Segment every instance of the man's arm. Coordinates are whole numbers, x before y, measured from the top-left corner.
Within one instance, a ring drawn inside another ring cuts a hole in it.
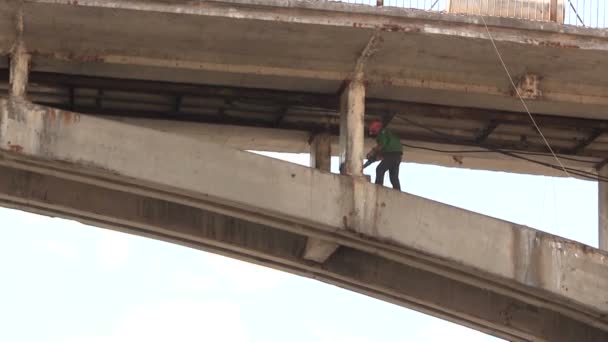
[[[380,152],[382,148],[382,146],[380,145],[375,145],[377,146],[373,147],[367,155],[367,159],[374,158],[378,155],[378,152]]]
[[[370,150],[366,157],[367,161],[364,163],[363,168],[364,169],[370,165],[378,160],[378,156],[380,151],[381,151],[382,147],[381,145],[376,145],[375,147]]]
[[[365,168],[373,163],[379,159],[378,156],[382,156],[380,154],[381,150],[382,152],[383,146],[387,144],[387,139],[386,135],[381,132],[377,138],[376,141],[377,141],[377,145],[370,150],[366,157],[367,161],[364,165],[363,168]]]

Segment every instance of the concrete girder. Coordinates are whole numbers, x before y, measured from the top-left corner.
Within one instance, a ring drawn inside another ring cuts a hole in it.
[[[418,22],[411,23],[410,31],[422,30],[431,34],[454,34],[455,28],[466,27],[470,32],[458,34],[476,38],[489,39],[477,16],[456,16],[435,12],[405,11],[395,8],[378,8],[363,6],[354,6],[343,3],[279,0],[225,0],[214,2],[173,1],[169,3],[159,0],[142,0],[136,1],[114,0],[79,0],[77,4],[70,0],[24,0],[26,4],[46,6],[71,6],[125,10],[136,12],[152,12],[204,16],[221,16],[245,19],[294,22],[308,24],[317,24],[352,27],[352,21],[361,21],[360,27],[379,29],[383,31],[407,31],[408,26],[401,26],[396,23],[392,26],[382,25],[382,21],[369,15],[388,16],[397,19],[412,19],[434,23],[425,27]],[[558,37],[550,34],[561,33],[577,37],[588,38],[586,42],[576,47],[584,49],[608,49],[602,39],[607,37],[606,33],[598,30],[541,22],[527,21],[490,17],[485,19],[489,26],[501,29],[494,37],[497,41],[509,41],[534,45],[554,45],[568,47]],[[540,41],[531,41],[525,37],[513,35],[513,30],[532,31]],[[294,17],[293,13],[298,10],[306,11],[306,16]],[[325,14],[329,12],[334,14],[330,21]],[[270,12],[267,8],[276,8],[275,12]]]
[[[298,234],[317,237],[363,252],[421,269],[481,289],[526,303],[523,307],[538,313],[548,310],[585,325],[588,331],[602,335],[608,330],[606,318],[608,279],[607,254],[593,248],[531,229],[418,197],[375,186],[357,178],[339,176],[227,148],[219,145],[88,116],[32,105],[22,100],[0,100],[0,150],[3,156],[2,164],[77,180],[81,182],[177,202]],[[531,334],[542,340],[551,333],[543,328]],[[503,333],[512,333],[513,321],[503,322]],[[531,335],[522,324],[519,337],[526,340]],[[555,322],[555,316],[538,319],[544,323]],[[397,283],[392,286],[402,286],[403,279],[392,278]],[[268,189],[272,189],[272,196],[262,196]],[[324,265],[333,261],[341,248]],[[531,322],[529,316],[521,321]],[[182,167],[186,159],[189,167]],[[440,308],[444,303],[434,302]]]
[[[76,220],[83,223],[187,246],[266,266],[318,280],[467,326],[512,341],[605,341],[608,333],[588,326],[552,310],[536,307],[525,302],[383,257],[373,253],[361,251],[350,247],[344,247],[322,266],[302,259],[309,236],[286,231],[163,199],[80,182],[65,175],[53,176],[22,169],[23,165],[0,165],[0,205],[44,215],[56,216]]]
[[[378,8],[319,1],[287,1],[283,0],[186,2],[95,0],[72,1],[64,0],[29,0],[23,2],[24,24],[24,40],[31,52],[36,70],[105,76],[189,82],[259,87],[332,93],[350,76],[360,49],[371,35],[377,32],[385,47],[366,68],[369,96],[395,100],[520,111],[522,105],[512,97],[503,71],[498,66],[485,30],[478,18],[390,8]],[[608,39],[603,31],[566,27],[550,23],[538,23],[499,18],[486,18],[493,36],[508,61],[520,61],[511,65],[515,77],[531,70],[543,77],[543,97],[531,103],[532,112],[583,117],[603,117],[608,105],[606,75],[594,66],[602,63],[608,50]],[[14,37],[13,28],[7,28],[7,37]],[[151,32],[156,26],[164,29]],[[13,17],[8,9],[5,16]]]
[[[244,150],[272,151],[288,153],[307,153],[311,150],[308,141],[311,133],[305,131],[236,126],[173,121],[157,119],[110,117],[106,119],[140,127],[144,127],[193,139],[218,143],[235,149]],[[405,148],[404,161],[415,163],[436,165],[449,167],[498,171],[555,176],[564,176],[563,171],[550,168],[501,155],[484,153],[437,153],[429,151]],[[478,147],[453,145],[433,143],[425,143],[413,140],[402,140],[403,143],[438,150],[458,151],[479,150]],[[589,172],[595,172],[593,159],[589,158],[589,162],[579,163],[568,160],[562,160],[565,166]],[[332,156],[339,156],[340,152],[338,138],[334,136],[331,142]],[[532,159],[547,163],[555,163],[553,156],[527,156]],[[375,144],[374,140],[367,138],[364,143],[364,151],[371,149]]]

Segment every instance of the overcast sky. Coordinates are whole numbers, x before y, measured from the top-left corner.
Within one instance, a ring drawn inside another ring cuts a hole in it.
[[[0,208],[0,269],[2,273],[0,285],[0,341],[96,342],[171,341],[191,342],[198,341],[258,342],[279,341],[308,342],[435,341],[497,341],[489,336],[390,304],[315,281],[166,243],[96,228],[65,220],[48,218]],[[404,191],[558,234],[597,247],[597,186],[594,182],[490,172],[461,170],[403,163],[401,177]],[[306,165],[309,155],[273,155]]]

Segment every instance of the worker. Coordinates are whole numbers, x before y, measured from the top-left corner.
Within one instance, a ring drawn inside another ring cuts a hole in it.
[[[394,134],[384,127],[380,121],[374,121],[369,124],[369,135],[376,138],[377,145],[367,154],[368,161],[364,166],[364,168],[376,160],[381,160],[376,169],[376,173],[375,184],[383,185],[384,177],[387,170],[389,174],[390,181],[394,189],[401,190],[399,178],[399,170],[403,152],[403,148],[400,139]]]

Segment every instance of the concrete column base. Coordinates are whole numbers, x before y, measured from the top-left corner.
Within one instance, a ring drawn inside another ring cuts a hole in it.
[[[310,155],[311,167],[320,170],[330,172],[331,164],[331,135],[326,132],[316,135],[311,143],[311,150]],[[307,240],[306,246],[303,258],[307,260],[323,263],[336,251],[339,246],[338,244],[317,238],[309,237]]]

